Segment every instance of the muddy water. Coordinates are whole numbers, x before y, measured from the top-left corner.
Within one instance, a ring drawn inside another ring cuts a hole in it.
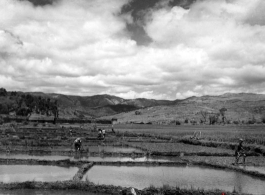
[[[241,193],[261,194],[265,194],[265,181],[253,178],[236,172],[219,170],[197,167],[165,167],[161,166],[157,167],[142,167],[110,166],[94,166],[84,175],[83,179],[84,181],[88,180],[92,182],[101,184],[118,185],[126,187],[134,187],[140,189],[153,185],[157,187],[161,187],[165,184],[175,187],[176,186],[184,188],[190,188],[217,189],[231,191],[235,190]]]
[[[118,152],[125,153],[139,152],[143,152],[142,150],[131,147],[126,147],[110,146],[90,146],[88,147],[90,152],[100,152],[98,153],[107,152],[111,152],[120,153]]]
[[[72,158],[67,156],[53,155],[37,155],[21,154],[0,154],[0,158],[9,159],[29,159],[46,160],[60,160],[69,159]]]
[[[65,167],[52,166],[30,165],[0,165],[0,182],[9,183],[9,182],[13,182],[36,181],[59,181],[68,180],[72,179],[75,174],[77,173],[78,169],[77,167],[63,168]]]
[[[21,189],[19,190],[0,190],[0,194],[3,195],[105,195],[103,194],[97,194],[84,191],[74,190],[35,190],[25,189]]]
[[[154,157],[150,158],[144,157],[135,158],[129,157],[120,157],[116,156],[111,157],[97,156],[86,156],[78,154],[72,155],[73,156],[53,155],[38,155],[20,154],[0,154],[0,158],[9,159],[28,159],[47,160],[62,160],[69,159],[75,161],[96,161],[94,162],[103,161],[134,161],[136,162],[153,161],[165,162],[170,161],[179,160],[179,158],[177,157]]]
[[[99,156],[81,156],[75,155],[71,160],[89,161],[100,162],[112,162],[119,161],[124,162],[128,161],[137,162],[153,162],[151,161],[166,162],[180,160],[180,158],[176,157],[167,158],[165,157],[157,158],[159,157],[139,157],[135,158],[131,157],[123,157],[113,156],[109,157]]]

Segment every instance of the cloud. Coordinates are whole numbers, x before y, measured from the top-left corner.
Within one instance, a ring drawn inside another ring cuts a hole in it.
[[[82,0],[60,0],[49,3],[44,6],[35,6],[28,1],[6,0],[0,0],[0,83],[9,90],[38,91],[83,95],[108,94],[129,98],[173,99],[210,94],[215,95],[227,92],[250,92],[265,93],[265,58],[264,54],[265,44],[265,30],[264,15],[265,3],[261,0],[219,0],[213,1],[209,0],[199,1],[188,5],[189,9],[185,9],[176,5],[171,7],[172,1],[165,1],[157,3],[143,13],[143,9],[137,8],[141,13],[132,12],[120,13],[124,6],[133,1],[127,0],[94,0],[90,1]],[[139,23],[139,33],[134,39],[128,29],[128,24],[133,25],[134,16],[141,14],[144,21]],[[141,40],[145,36],[151,37],[148,45],[139,45],[135,40]]]
[[[254,92],[264,93],[265,80],[263,74],[265,67],[265,59],[263,54],[265,35],[265,29],[262,18],[264,13],[258,10],[265,8],[265,4],[261,1],[238,1],[240,0],[228,1],[223,0],[213,1],[208,0],[204,1],[199,1],[191,6],[188,11],[180,7],[166,8],[152,11],[146,18],[147,24],[145,28],[148,35],[152,38],[154,42],[152,46],[156,48],[163,48],[169,52],[168,56],[173,56],[172,62],[168,61],[161,71],[168,72],[168,77],[173,78],[178,76],[175,81],[181,81],[178,87],[179,92],[176,93],[176,97],[187,97],[193,94],[201,95],[206,94],[218,94],[233,90],[238,92],[241,91],[251,91],[250,86]],[[195,87],[199,84],[204,86],[199,89]],[[181,51],[176,48],[182,47]],[[178,60],[173,57],[178,56]]]

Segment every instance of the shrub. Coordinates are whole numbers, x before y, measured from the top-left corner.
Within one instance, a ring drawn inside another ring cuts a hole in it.
[[[239,123],[239,121],[233,121],[234,124],[238,125]]]
[[[264,122],[265,124],[265,116],[263,116],[261,120],[263,124]]]
[[[247,124],[255,124],[257,122],[254,116],[248,120]]]
[[[181,125],[180,121],[177,120],[176,123],[176,125]]]

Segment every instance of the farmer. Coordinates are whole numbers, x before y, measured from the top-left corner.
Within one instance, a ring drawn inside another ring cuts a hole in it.
[[[105,133],[106,135],[105,129],[102,130],[102,134],[103,140],[105,137]]]
[[[238,164],[239,159],[242,155],[243,159],[243,163],[245,164],[245,160],[246,156],[245,151],[243,147],[243,139],[240,139],[239,142],[238,146],[236,147],[235,156],[235,164]]]
[[[74,145],[75,151],[80,151],[81,149],[81,147],[82,143],[81,138],[77,138],[74,142]]]
[[[112,123],[112,128],[111,129],[114,134],[115,132],[114,127]]]
[[[99,140],[102,136],[102,131],[100,127],[98,130],[98,138]]]

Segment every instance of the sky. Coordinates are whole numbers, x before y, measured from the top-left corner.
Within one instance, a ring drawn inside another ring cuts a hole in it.
[[[73,95],[89,96],[99,94],[109,94],[129,99],[136,98],[165,99],[170,100],[187,98],[191,96],[218,95],[229,92],[234,93],[244,92],[265,94],[265,0],[131,0],[0,0],[0,87],[4,87],[9,91],[40,91],[48,93],[59,93]]]

